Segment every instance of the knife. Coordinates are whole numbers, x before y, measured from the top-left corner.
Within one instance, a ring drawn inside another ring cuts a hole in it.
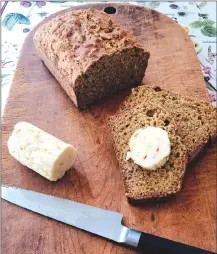
[[[111,240],[134,248],[140,253],[153,254],[215,254],[212,252],[208,251],[173,241],[125,227],[121,223],[123,215],[117,212],[112,211],[99,208],[65,199],[60,198],[14,187],[2,186],[1,189],[1,198],[19,206],[37,213],[67,224],[89,232]]]

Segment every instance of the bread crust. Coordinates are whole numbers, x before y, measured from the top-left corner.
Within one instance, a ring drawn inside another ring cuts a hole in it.
[[[64,90],[70,98],[74,103],[77,107],[78,106],[77,101],[77,99],[73,89],[72,89],[70,85],[67,81],[68,80],[63,79],[62,75],[58,71],[54,66],[52,62],[41,52],[40,48],[37,48],[37,53],[38,55],[47,67],[52,74],[57,80],[61,85]]]

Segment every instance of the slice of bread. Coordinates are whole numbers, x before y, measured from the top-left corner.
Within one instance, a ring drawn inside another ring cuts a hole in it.
[[[136,88],[132,90],[132,94],[127,98],[123,104],[123,107],[130,109],[141,103],[151,103],[157,105],[161,107],[165,110],[169,112],[177,126],[177,133],[180,137],[182,142],[186,147],[188,152],[189,162],[200,152],[207,143],[211,140],[213,141],[216,137],[216,108],[208,103],[195,99],[185,98],[179,95],[159,87],[150,87],[145,85]]]
[[[182,184],[187,162],[187,151],[185,147],[181,142],[180,138],[176,134],[176,128],[175,124],[168,113],[161,108],[155,105],[142,103],[136,103],[129,109],[129,105],[124,103],[119,109],[116,114],[109,118],[109,125],[111,129],[113,139],[113,143],[117,158],[122,172],[125,188],[126,195],[129,202],[134,203],[152,199],[159,199],[167,197],[180,191]],[[168,133],[171,144],[171,152],[168,160],[162,168],[155,170],[147,170],[140,167],[131,160],[126,161],[126,156],[129,149],[128,143],[131,136],[136,130],[148,126],[156,126],[165,129]]]

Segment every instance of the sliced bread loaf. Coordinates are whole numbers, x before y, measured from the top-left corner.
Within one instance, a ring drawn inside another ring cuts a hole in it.
[[[180,138],[176,134],[176,128],[175,124],[168,113],[161,108],[155,105],[142,103],[138,104],[135,103],[130,109],[126,103],[116,112],[116,114],[109,118],[109,126],[110,126],[113,139],[113,143],[116,154],[122,173],[125,187],[126,195],[129,201],[133,203],[151,199],[159,199],[167,197],[180,191],[187,162],[187,151],[185,147],[181,142]],[[168,160],[162,168],[155,170],[147,170],[140,167],[131,160],[126,160],[126,156],[129,149],[128,143],[131,136],[136,130],[148,126],[153,126],[160,127],[168,132],[169,137],[171,144],[171,152]]]
[[[159,87],[150,87],[145,85],[136,88],[132,90],[132,94],[125,100],[122,107],[130,109],[142,103],[146,102],[146,104],[152,103],[161,107],[165,110],[169,112],[177,126],[177,135],[181,137],[182,142],[186,147],[188,152],[189,160],[190,161],[198,154],[209,140],[214,140],[216,136],[216,108],[208,103],[194,99],[186,98],[174,93],[167,90],[162,89]]]
[[[94,10],[80,10],[76,11],[71,11],[61,14],[41,25],[36,32],[34,38],[34,43],[38,54],[48,68],[64,89],[77,107],[84,108],[89,104],[101,99],[125,88],[140,84],[144,76],[150,54],[135,38],[131,33],[121,28],[120,24],[111,16],[102,11]]]

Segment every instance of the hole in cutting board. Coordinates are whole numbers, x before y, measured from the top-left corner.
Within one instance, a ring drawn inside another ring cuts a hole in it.
[[[115,14],[116,12],[116,8],[115,8],[111,6],[107,7],[104,9],[104,13],[105,12],[108,14]]]

